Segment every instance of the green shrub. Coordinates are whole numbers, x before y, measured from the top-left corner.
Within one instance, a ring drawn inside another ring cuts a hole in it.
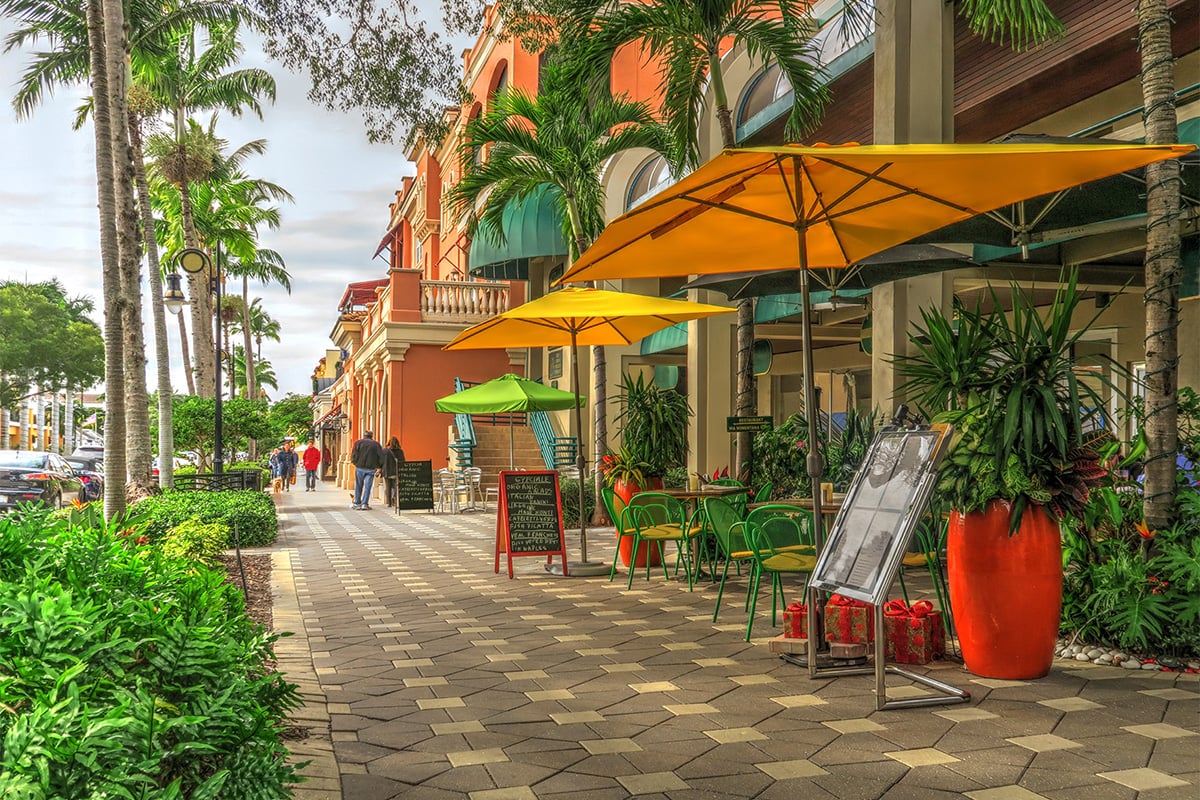
[[[230,537],[229,525],[223,521],[205,523],[196,518],[192,518],[170,529],[159,544],[165,556],[214,567],[217,563],[217,556],[227,548]]]
[[[241,594],[217,571],[163,555],[159,548],[143,545],[145,520],[134,517],[89,525],[32,513],[0,519],[0,659],[5,677],[0,682],[0,796],[18,798],[78,797],[267,799],[288,797],[296,776],[279,737],[288,710],[299,705],[298,689],[268,669],[277,637],[247,619]]]
[[[560,478],[560,492],[562,503],[563,525],[566,530],[572,527],[578,529],[580,525],[579,508],[579,481],[572,478]],[[596,499],[594,487],[591,480],[586,480],[584,484],[584,498],[587,518],[590,522],[595,506]]]
[[[184,465],[176,467],[173,471],[173,475],[190,475],[198,473],[198,468],[193,465]]]
[[[239,461],[225,467],[226,471],[254,470],[260,472],[259,486],[264,488],[269,486],[271,476],[269,468],[262,462],[252,461]]]
[[[663,477],[663,488],[682,489],[686,487],[688,482],[689,474],[685,466],[671,468]]]
[[[146,534],[154,543],[164,538],[169,530],[193,518],[203,523],[223,523],[229,526],[231,537],[226,546],[233,547],[232,534],[235,528],[242,546],[247,547],[268,545],[274,542],[278,525],[275,507],[270,497],[262,492],[247,490],[231,491],[169,491],[143,501],[136,506],[137,511],[147,519]]]

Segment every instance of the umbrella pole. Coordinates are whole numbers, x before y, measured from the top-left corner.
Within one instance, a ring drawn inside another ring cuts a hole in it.
[[[578,443],[576,457],[576,468],[578,475],[578,505],[580,517],[580,547],[581,559],[579,563],[573,562],[568,565],[570,577],[593,577],[609,574],[610,568],[602,561],[588,561],[586,530],[584,472],[585,462],[583,450],[584,431],[582,409],[578,399],[580,389],[578,359],[577,332],[571,329],[571,369],[576,393],[575,416]],[[561,566],[556,564],[547,564],[545,569],[553,574],[560,574]]]
[[[510,470],[515,469],[514,452],[514,433],[512,412],[510,410],[509,415],[510,441]]]

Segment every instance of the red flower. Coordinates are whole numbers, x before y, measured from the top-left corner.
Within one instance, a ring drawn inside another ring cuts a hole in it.
[[[1155,531],[1150,530],[1144,521],[1135,524],[1140,536],[1144,540],[1152,540],[1155,536]]]

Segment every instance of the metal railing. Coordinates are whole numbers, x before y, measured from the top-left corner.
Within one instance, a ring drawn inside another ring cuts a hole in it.
[[[573,466],[578,445],[577,437],[561,437],[556,434],[546,412],[540,411],[529,413],[529,421],[534,433],[545,464],[547,468],[556,470]]]
[[[473,455],[477,440],[471,415],[462,413],[455,413],[456,440],[448,447],[455,455],[459,468],[473,466]],[[465,383],[460,378],[455,377],[455,394],[462,391],[470,385]]]
[[[181,491],[219,491],[248,490],[261,491],[263,487],[261,483],[262,471],[257,469],[224,471],[220,476],[213,473],[197,473],[178,475],[174,475],[174,489]]]

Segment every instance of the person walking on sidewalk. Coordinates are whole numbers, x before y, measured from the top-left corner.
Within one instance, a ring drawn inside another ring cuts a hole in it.
[[[355,485],[352,508],[356,510],[370,510],[369,500],[376,473],[381,470],[385,462],[384,448],[373,437],[373,432],[368,430],[363,432],[363,437],[355,442],[352,447],[350,460],[355,467]]]
[[[396,494],[398,482],[398,471],[399,465],[405,462],[404,452],[397,437],[393,436],[389,439],[385,454],[385,465],[384,474],[386,489],[387,506],[391,507],[396,504]]]
[[[305,471],[305,491],[310,492],[316,490],[318,474],[318,470],[321,460],[321,453],[314,440],[310,439],[303,454],[303,464]]]
[[[283,448],[279,453],[278,458],[284,492],[290,491],[290,485],[295,481],[295,476],[299,461],[299,458],[291,442],[286,442]]]

